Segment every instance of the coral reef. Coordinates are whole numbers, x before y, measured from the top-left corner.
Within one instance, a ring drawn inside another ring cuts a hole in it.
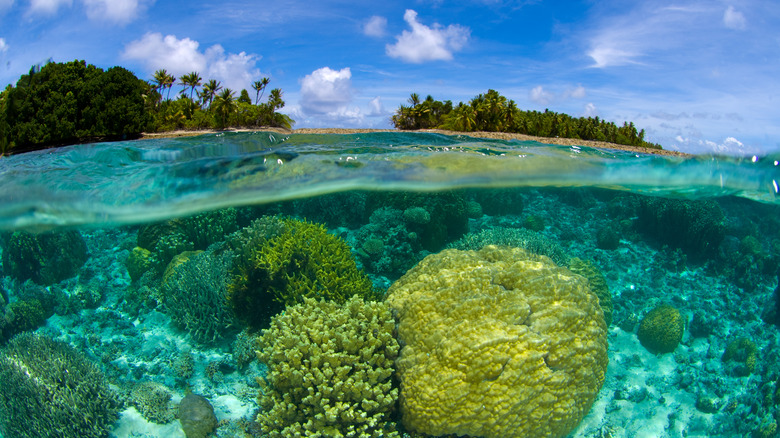
[[[714,201],[683,200],[649,197],[637,197],[637,216],[636,227],[642,232],[664,244],[683,249],[687,254],[694,258],[712,257],[725,235],[725,218],[721,207]]]
[[[152,252],[142,247],[136,246],[128,255],[125,264],[129,275],[132,281],[138,281],[142,276],[146,272],[153,267]]]
[[[572,258],[568,267],[574,273],[581,275],[587,279],[591,290],[599,299],[600,306],[604,314],[604,318],[607,326],[611,325],[613,314],[613,304],[611,295],[605,278],[600,269],[590,261],[585,261],[578,258]]]
[[[216,429],[218,422],[213,407],[209,401],[200,395],[189,393],[180,401],[179,408],[178,417],[187,438],[205,438]]]
[[[447,246],[450,248],[464,250],[478,250],[488,245],[507,246],[522,248],[534,254],[547,256],[555,263],[560,266],[565,266],[569,264],[569,256],[565,251],[556,241],[549,239],[538,233],[526,229],[522,229],[501,227],[496,227],[480,231],[477,233],[470,233],[464,236],[460,239]]]
[[[754,342],[747,338],[738,338],[730,341],[727,345],[721,358],[725,365],[729,374],[741,377],[748,376],[754,372],[757,364],[757,347]]]
[[[4,236],[1,240],[3,246],[2,261],[5,273],[21,281],[29,279],[41,285],[50,285],[72,277],[87,259],[87,246],[79,231],[66,231],[35,234],[20,231]]]
[[[228,301],[228,287],[233,267],[233,251],[223,251],[219,248],[212,248],[203,252],[189,254],[186,260],[166,271],[161,289],[161,300],[167,313],[175,323],[187,330],[196,341],[206,343],[213,342],[221,339],[232,329],[238,326],[238,322]]]
[[[235,207],[195,215],[187,218],[174,219],[167,221],[143,226],[138,230],[137,246],[150,251],[152,255],[151,264],[160,275],[173,258],[184,251],[205,250],[211,245],[222,241],[230,234],[239,229],[239,219]]]
[[[641,344],[651,352],[660,353],[669,353],[675,350],[682,338],[685,326],[685,321],[679,310],[668,304],[662,304],[655,307],[644,316],[641,321],[637,332],[637,336]]]
[[[446,250],[426,258],[389,288],[386,302],[399,316],[398,335],[404,347],[396,364],[401,387],[400,402],[403,423],[409,430],[437,436],[451,434],[490,438],[535,437],[564,437],[578,424],[589,410],[604,381],[607,364],[607,345],[606,326],[598,301],[584,278],[556,265],[548,258],[517,248],[488,246],[478,251]]]
[[[117,418],[120,405],[117,397],[109,388],[105,379],[96,366],[80,353],[69,346],[46,337],[25,333],[12,338],[0,354],[0,430],[5,437],[82,437],[86,438],[107,436],[111,426]]]
[[[343,306],[336,303],[305,298],[303,303],[288,308],[285,313],[274,317],[271,327],[263,333],[259,343],[258,359],[269,367],[265,380],[259,380],[262,390],[259,400],[262,409],[257,417],[263,436],[283,438],[296,436],[349,437],[399,437],[390,420],[399,392],[392,385],[393,362],[397,355],[399,347],[393,336],[395,324],[388,306],[379,302],[364,302],[359,296],[352,296]]]
[[[397,279],[422,258],[417,256],[422,247],[417,233],[409,231],[404,220],[402,211],[388,207],[383,207],[375,210],[369,218],[369,222],[358,230],[355,237],[356,254],[366,271],[393,279]]]
[[[176,415],[176,411],[171,399],[172,394],[168,388],[161,384],[147,381],[136,385],[131,392],[129,399],[131,404],[138,410],[145,419],[151,422],[161,424],[169,423],[175,419]]]
[[[373,192],[368,195],[367,202],[367,209],[372,212],[381,207],[388,207],[405,212],[410,209],[420,214],[419,216],[413,216],[417,221],[426,217],[419,209],[425,210],[428,214],[429,220],[423,223],[407,221],[407,231],[416,233],[423,249],[433,252],[438,251],[448,243],[459,238],[468,231],[468,210],[467,201],[462,192],[453,191],[449,192],[426,193],[404,192]]]
[[[368,299],[376,295],[371,282],[365,274],[357,268],[349,247],[343,239],[328,233],[323,225],[291,219],[287,219],[281,232],[254,248],[246,263],[241,264],[229,287],[229,299],[237,316],[252,327],[259,328],[265,326],[269,318],[286,307],[302,302],[304,298],[322,298],[343,303],[354,294]]]

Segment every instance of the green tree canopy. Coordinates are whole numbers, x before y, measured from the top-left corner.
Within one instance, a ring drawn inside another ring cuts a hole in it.
[[[20,78],[15,87],[10,86],[0,94],[0,124],[4,129],[0,130],[0,145],[8,149],[12,148],[27,149],[79,142],[97,139],[134,137],[141,133],[148,125],[150,118],[144,107],[144,96],[151,91],[149,85],[122,67],[114,67],[106,71],[78,60],[66,63],[49,63],[39,69],[34,68]]]

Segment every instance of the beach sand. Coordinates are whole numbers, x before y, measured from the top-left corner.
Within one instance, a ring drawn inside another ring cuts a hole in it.
[[[446,135],[461,135],[480,138],[527,141],[535,141],[540,143],[569,146],[583,146],[604,149],[613,149],[637,153],[669,156],[690,157],[694,155],[676,151],[644,148],[599,141],[564,138],[541,137],[512,133],[479,131],[475,132],[463,132],[435,129],[431,129],[412,131],[402,131],[391,129],[357,129],[335,128],[305,128],[289,130],[278,128],[260,128],[256,129],[230,129],[225,131],[207,130],[190,131],[181,130],[158,133],[143,133],[141,139],[156,138],[171,138],[213,134],[220,132],[245,132],[264,131],[277,132],[281,134],[347,134],[385,132],[415,132],[436,133]]]

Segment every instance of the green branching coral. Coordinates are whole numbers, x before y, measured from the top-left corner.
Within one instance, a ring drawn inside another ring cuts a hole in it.
[[[233,253],[229,251],[215,251],[213,247],[207,251],[194,253],[185,261],[167,271],[161,289],[161,299],[168,315],[181,327],[187,330],[196,341],[206,343],[221,339],[233,328],[239,324],[227,299],[227,290],[233,266]]]
[[[145,419],[154,423],[161,424],[169,423],[175,419],[176,412],[175,407],[171,400],[172,395],[169,389],[161,384],[147,381],[139,384],[132,389],[130,396],[130,401]]]
[[[3,245],[2,260],[5,273],[21,281],[31,279],[36,283],[43,285],[50,285],[72,277],[87,259],[87,249],[85,241],[78,231],[69,231],[35,234],[19,231],[3,237],[0,241]]]
[[[640,343],[646,348],[652,352],[659,353],[668,353],[674,351],[681,340],[683,335],[685,325],[685,321],[679,310],[668,304],[661,304],[647,313],[641,321],[637,334]]]
[[[0,432],[7,437],[74,437],[87,438],[107,437],[111,426],[118,418],[120,404],[117,397],[109,388],[105,378],[94,364],[77,351],[65,344],[46,337],[25,333],[14,337],[0,355]]]
[[[375,296],[373,285],[366,275],[357,268],[349,247],[343,239],[328,233],[323,225],[291,219],[287,219],[281,232],[255,248],[244,266],[240,266],[239,271],[230,287],[230,300],[237,315],[253,327],[262,327],[269,318],[286,307],[302,302],[304,298],[325,299],[343,303],[354,294],[368,299]]]
[[[392,386],[393,363],[400,348],[392,335],[396,325],[387,304],[378,302],[366,302],[354,295],[343,306],[331,301],[317,301],[307,298],[274,318],[270,328],[264,331],[259,343],[258,359],[268,365],[268,374],[264,380],[259,380],[262,392],[258,399],[261,409],[257,419],[264,436],[273,438],[300,437],[399,437],[390,420],[398,397],[398,390]]]

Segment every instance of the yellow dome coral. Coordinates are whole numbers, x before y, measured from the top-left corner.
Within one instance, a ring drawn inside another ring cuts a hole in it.
[[[656,353],[669,353],[674,351],[682,338],[685,326],[685,321],[679,310],[668,304],[661,304],[647,313],[641,321],[637,332],[637,336],[641,344],[650,351]]]
[[[447,250],[426,258],[388,289],[387,303],[399,314],[398,336],[404,345],[396,365],[401,384],[400,404],[403,424],[411,430],[437,436],[451,434],[490,438],[539,437],[564,437],[575,427],[589,410],[603,382],[608,360],[606,326],[598,299],[589,289],[586,279],[554,264],[548,257],[534,255],[519,248],[488,246],[478,251]]]

